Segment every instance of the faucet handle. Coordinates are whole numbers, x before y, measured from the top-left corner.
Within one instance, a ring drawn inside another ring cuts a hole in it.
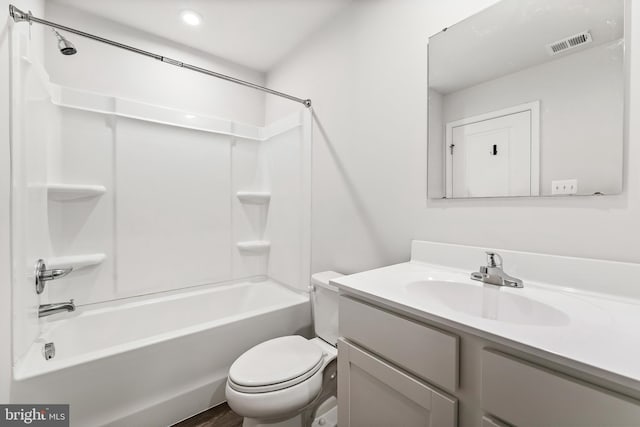
[[[60,269],[54,269],[48,270],[45,263],[43,259],[39,259],[36,264],[35,269],[35,279],[36,293],[40,294],[44,291],[45,285],[47,281],[55,280],[67,276],[73,269],[73,267],[69,267]]]
[[[487,266],[491,268],[501,268],[503,265],[503,259],[498,253],[490,251],[486,251],[487,259]]]

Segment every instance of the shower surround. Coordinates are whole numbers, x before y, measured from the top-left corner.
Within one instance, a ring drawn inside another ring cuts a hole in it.
[[[129,425],[151,420],[153,424],[173,423],[223,401],[225,375],[233,359],[251,346],[275,336],[307,332],[310,322],[307,288],[309,275],[311,112],[307,108],[263,127],[164,105],[158,105],[51,83],[43,65],[31,51],[28,36],[13,31],[11,43],[12,93],[12,195],[13,377],[11,402],[31,400],[72,404],[72,425]],[[35,293],[34,266],[42,258],[49,268],[74,268],[67,277],[47,282],[43,294]],[[38,318],[38,305],[74,300],[77,311]],[[52,342],[56,355],[47,361],[42,349]]]

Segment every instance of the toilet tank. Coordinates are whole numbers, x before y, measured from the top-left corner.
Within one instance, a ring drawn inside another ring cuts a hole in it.
[[[337,345],[338,333],[338,289],[329,283],[330,280],[343,276],[342,274],[331,271],[326,271],[312,275],[312,287],[311,298],[314,321],[314,327],[316,336],[333,345]]]

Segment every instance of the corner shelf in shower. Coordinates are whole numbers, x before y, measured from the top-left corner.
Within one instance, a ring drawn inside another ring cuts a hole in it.
[[[92,254],[88,254],[67,256],[56,257],[52,257],[45,260],[48,269],[57,269],[61,268],[72,267],[76,270],[86,267],[101,264],[106,259],[106,255],[102,253],[96,253]]]
[[[240,201],[244,203],[259,204],[265,204],[269,202],[271,197],[271,193],[262,191],[238,191],[237,196]]]
[[[237,248],[242,252],[254,254],[259,254],[267,252],[270,250],[270,245],[271,245],[270,241],[260,240],[256,240],[254,241],[247,241],[237,242]]]
[[[69,184],[46,184],[49,199],[59,201],[64,201],[88,198],[98,197],[106,193],[106,188],[101,185],[91,185]]]

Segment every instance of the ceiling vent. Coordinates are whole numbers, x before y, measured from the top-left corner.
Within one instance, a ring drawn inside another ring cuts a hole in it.
[[[593,40],[591,35],[589,31],[586,31],[579,33],[547,45],[547,49],[550,55],[557,55],[564,52],[578,47],[592,42]]]

